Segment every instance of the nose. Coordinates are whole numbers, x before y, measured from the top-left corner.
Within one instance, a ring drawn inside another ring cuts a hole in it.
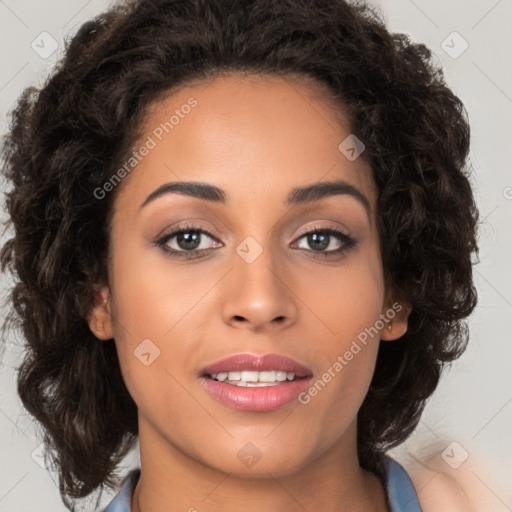
[[[222,308],[222,314],[224,322],[234,327],[248,329],[255,332],[272,331],[285,328],[295,323],[298,315],[297,299],[291,288],[289,273],[285,271],[283,264],[277,264],[277,259],[270,250],[263,250],[256,260],[249,262],[236,254],[234,258],[234,266],[226,278],[225,298]]]

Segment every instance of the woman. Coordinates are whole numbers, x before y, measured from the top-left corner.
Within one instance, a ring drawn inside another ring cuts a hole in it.
[[[20,99],[4,149],[4,173],[13,185],[6,203],[15,232],[1,252],[2,268],[11,267],[17,278],[11,301],[27,342],[27,354],[19,374],[19,393],[25,407],[41,424],[59,471],[62,499],[71,510],[70,498],[82,498],[103,486],[117,487],[115,469],[138,438],[142,467],[130,473],[106,511],[189,510],[431,510],[402,467],[385,453],[409,437],[439,380],[442,367],[462,354],[468,338],[463,321],[476,306],[471,259],[476,251],[477,212],[466,170],[470,133],[462,103],[444,83],[442,72],[431,63],[429,49],[388,32],[374,9],[341,1],[241,2],[222,0],[142,0],[122,3],[83,26],[70,43],[63,59],[40,92],[29,88]]]

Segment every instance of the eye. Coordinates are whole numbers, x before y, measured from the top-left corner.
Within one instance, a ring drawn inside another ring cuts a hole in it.
[[[299,240],[304,239],[307,244],[314,249],[310,252],[318,253],[322,257],[338,256],[356,245],[357,241],[353,238],[342,231],[332,228],[316,228],[303,232],[299,238]],[[337,239],[337,243],[333,242],[333,238]],[[298,247],[301,249],[309,250],[304,247]],[[324,250],[330,248],[332,250]]]
[[[173,257],[179,258],[190,259],[196,258],[199,253],[209,253],[212,247],[201,247],[203,240],[205,236],[219,243],[210,233],[200,228],[186,225],[181,226],[157,240],[154,245],[160,247],[164,252]]]

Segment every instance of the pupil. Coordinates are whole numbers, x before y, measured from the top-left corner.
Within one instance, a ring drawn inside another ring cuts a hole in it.
[[[192,232],[181,233],[177,235],[177,242],[181,249],[185,249],[192,250],[196,249],[199,244],[199,238],[200,234],[196,231],[190,231]]]
[[[327,240],[329,235],[323,234],[312,234],[308,235],[308,243],[310,243],[314,248],[316,243],[316,248],[320,249],[324,249],[329,246],[328,245],[328,241]],[[323,241],[322,241],[318,244],[319,240],[318,239],[323,237]]]

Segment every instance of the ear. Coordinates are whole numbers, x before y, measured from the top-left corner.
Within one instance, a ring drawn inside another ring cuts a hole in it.
[[[390,290],[386,293],[386,299],[382,313],[382,317],[385,325],[381,331],[381,340],[389,341],[398,339],[406,333],[408,325],[408,318],[412,309],[409,303],[405,300],[397,297],[397,294]]]
[[[97,338],[101,340],[108,340],[114,337],[111,318],[110,307],[110,292],[108,286],[97,286],[97,291],[95,301],[88,315],[87,320],[90,329]]]

